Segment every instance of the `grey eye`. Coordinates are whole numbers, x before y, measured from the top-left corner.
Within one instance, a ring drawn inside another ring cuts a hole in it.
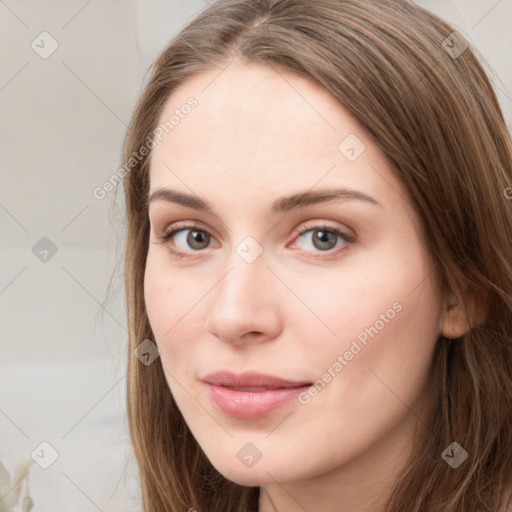
[[[201,250],[205,249],[209,246],[210,242],[210,235],[204,231],[192,229],[184,229],[174,235],[175,243],[179,242],[179,238],[183,235],[188,232],[188,234],[185,241],[189,248],[196,250]],[[187,247],[183,247],[182,250],[187,250]]]
[[[323,230],[311,230],[314,234],[312,238],[313,245],[320,250],[329,250],[335,247],[338,238],[340,238],[336,234],[329,231]]]

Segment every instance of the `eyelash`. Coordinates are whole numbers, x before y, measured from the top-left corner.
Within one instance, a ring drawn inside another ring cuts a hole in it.
[[[310,231],[325,231],[334,234],[347,243],[351,244],[355,241],[353,237],[345,233],[338,228],[333,226],[329,226],[325,224],[320,225],[317,224],[313,225],[307,225],[303,227],[301,231],[296,234],[296,237],[299,237]],[[204,233],[208,233],[207,231],[196,224],[188,224],[173,228],[171,231],[166,232],[161,236],[157,237],[160,243],[166,243],[176,234],[182,231],[192,230],[193,231],[199,231]],[[194,257],[194,253],[198,253],[202,252],[201,250],[189,251],[179,251],[171,247],[169,249],[172,254],[180,258]],[[326,251],[316,251],[321,254],[324,253],[331,257],[334,256],[347,249],[345,245],[344,245],[336,249],[330,249]],[[328,256],[316,255],[318,256],[309,256],[313,258],[323,258]]]

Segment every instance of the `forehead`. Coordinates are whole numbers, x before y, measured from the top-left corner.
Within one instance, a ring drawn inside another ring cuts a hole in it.
[[[405,193],[385,156],[353,116],[326,89],[306,77],[262,65],[246,64],[235,61],[224,68],[216,68],[199,73],[181,84],[168,98],[159,120],[161,126],[174,116],[172,127],[152,151],[150,172],[151,188],[168,187],[210,198],[225,196],[235,203],[256,200],[261,203],[266,197],[271,202],[273,197],[314,187],[342,186],[361,189],[371,195],[391,195],[390,200],[396,202],[396,194],[405,197]],[[191,97],[196,101],[194,108],[185,108]]]

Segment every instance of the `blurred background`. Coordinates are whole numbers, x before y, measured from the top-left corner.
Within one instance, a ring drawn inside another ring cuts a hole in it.
[[[149,64],[179,30],[208,5],[207,0],[47,0],[0,0],[0,234],[0,512],[23,510],[22,501],[28,491],[35,504],[33,510],[133,512],[141,509],[136,467],[129,444],[125,403],[127,340],[122,278],[122,188],[114,190],[99,198],[93,194],[122,166],[121,145],[130,116],[143,86]],[[414,2],[442,16],[479,51],[494,84],[510,128],[512,124],[512,71],[510,56],[512,49],[512,0],[428,0]],[[33,461],[16,505],[12,485],[27,469],[26,461]]]

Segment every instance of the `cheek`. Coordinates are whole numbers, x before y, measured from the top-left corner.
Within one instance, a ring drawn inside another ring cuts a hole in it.
[[[436,343],[439,335],[440,300],[431,264],[418,241],[404,241],[407,251],[390,245],[386,250],[370,255],[359,270],[346,273],[322,293],[314,294],[317,298],[315,306],[324,321],[335,334],[312,337],[308,340],[308,362],[317,369],[317,376],[320,380],[319,389],[328,381],[335,380],[329,391],[322,393],[325,399],[336,401],[343,397],[351,402],[355,410],[361,405],[361,414],[368,408],[375,411],[382,410],[382,418],[387,414],[383,407],[390,411],[402,406],[393,393],[398,393],[405,403],[411,403],[418,395],[425,384]],[[335,379],[329,377],[333,375],[344,375]],[[364,273],[362,268],[372,269]]]
[[[364,418],[368,410],[374,411],[376,418],[381,418],[382,424],[393,421],[402,411],[404,403],[413,403],[424,389],[439,333],[440,301],[431,266],[420,244],[407,243],[407,252],[395,247],[368,256],[362,265],[342,273],[329,283],[317,284],[316,292],[308,296],[310,307],[321,317],[322,323],[296,311],[294,328],[303,346],[294,353],[305,367],[310,367],[315,384],[309,396],[303,396],[303,403],[315,402],[317,408],[324,404],[342,403],[351,410],[354,418]],[[335,415],[345,429],[357,437],[360,424],[356,421],[345,423],[344,419]],[[310,327],[316,325],[316,335]]]
[[[285,278],[293,290],[301,290],[300,294],[303,304],[295,299],[293,313],[293,329],[305,334],[300,339],[307,339],[308,351],[318,356],[329,353],[331,357],[333,351],[348,350],[352,340],[358,339],[363,345],[373,339],[384,338],[386,333],[397,342],[408,337],[408,344],[416,339],[436,337],[439,317],[439,298],[434,283],[431,264],[418,240],[412,236],[397,243],[382,244],[378,251],[359,252],[354,259],[348,258],[338,269],[317,269],[309,274],[301,275],[288,273]]]
[[[186,334],[186,329],[193,327],[197,323],[188,321],[187,313],[195,295],[193,286],[185,286],[180,283],[179,274],[173,273],[157,254],[153,254],[150,249],[148,255],[144,279],[144,299],[149,321],[157,344],[161,353],[164,366],[168,367],[170,361],[175,361],[180,351],[186,349],[188,344],[179,342],[178,338],[182,338]],[[173,353],[173,358],[168,357],[169,353]],[[189,298],[187,293],[191,295]]]

